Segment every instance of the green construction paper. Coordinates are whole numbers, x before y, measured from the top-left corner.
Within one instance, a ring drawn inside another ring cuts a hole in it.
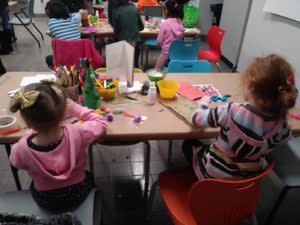
[[[100,108],[101,104],[101,103],[98,92],[95,86],[93,78],[94,78],[94,73],[92,69],[90,68],[89,68],[87,77],[86,78],[84,86],[83,95],[83,105],[91,109],[96,109]]]

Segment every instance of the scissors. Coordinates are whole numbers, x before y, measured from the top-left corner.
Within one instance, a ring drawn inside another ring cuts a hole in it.
[[[226,99],[232,96],[230,94],[226,94],[222,96],[217,96],[215,95],[211,96],[210,100],[214,102],[220,101],[225,102],[228,100]]]

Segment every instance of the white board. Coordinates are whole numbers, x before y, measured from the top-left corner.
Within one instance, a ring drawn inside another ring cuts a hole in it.
[[[300,1],[298,0],[267,0],[263,9],[266,12],[268,12],[292,19],[297,21],[300,22]]]

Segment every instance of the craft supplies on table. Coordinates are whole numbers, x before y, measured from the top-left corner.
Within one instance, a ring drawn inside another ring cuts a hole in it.
[[[226,94],[222,96],[220,96],[214,95],[210,97],[210,100],[214,102],[220,101],[225,102],[228,100],[226,99],[232,96],[230,94]]]
[[[0,135],[2,136],[17,132],[18,130],[19,132],[20,128],[17,122],[17,118],[13,116],[7,115],[3,116],[0,116]]]
[[[39,83],[43,80],[51,80],[55,81],[56,80],[56,76],[53,74],[38,74],[34,76],[26,76],[22,78],[20,85],[20,87],[23,87],[33,83]]]
[[[95,81],[98,86],[97,87],[98,92],[100,97],[101,97],[105,100],[110,100],[114,98],[117,91],[118,86],[119,82],[117,79],[108,79],[100,80],[100,81],[96,78],[95,77]]]
[[[175,97],[176,95],[177,90],[181,87],[180,86],[178,82],[173,80],[161,80],[157,82],[158,88],[159,88],[159,92],[161,97],[167,99],[171,99]]]
[[[148,79],[152,82],[156,82],[160,80],[163,80],[167,74],[167,73],[161,70],[157,69],[149,69],[151,70],[147,70],[146,73],[148,77]]]
[[[189,82],[180,82],[180,87],[177,93],[189,99],[194,100],[199,99],[204,96],[208,94],[204,92],[198,87],[194,86],[193,85],[193,84]]]
[[[127,87],[127,82],[119,82],[119,84],[118,88],[119,94],[126,94],[133,93],[141,91],[142,87],[142,84],[138,81],[134,81],[132,87]]]
[[[150,86],[148,92],[147,99],[147,103],[151,105],[155,104],[156,103],[157,91],[156,85],[155,82],[150,82]]]

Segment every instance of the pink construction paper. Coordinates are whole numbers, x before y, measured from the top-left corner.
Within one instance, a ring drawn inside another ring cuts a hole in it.
[[[194,100],[198,99],[206,95],[208,95],[207,94],[203,92],[196,87],[192,87],[194,86],[190,83],[188,82],[180,82],[180,89],[176,92],[183,96],[189,99]]]

